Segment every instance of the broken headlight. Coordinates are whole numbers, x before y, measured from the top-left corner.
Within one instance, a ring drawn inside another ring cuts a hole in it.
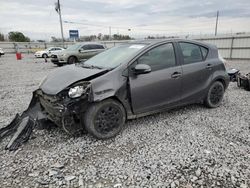
[[[82,96],[82,94],[86,93],[86,92],[88,88],[88,86],[86,85],[80,85],[82,86],[77,86],[70,88],[68,94],[70,98],[76,98]]]

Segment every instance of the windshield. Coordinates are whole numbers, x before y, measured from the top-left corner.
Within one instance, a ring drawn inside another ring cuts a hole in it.
[[[84,62],[84,65],[89,66],[93,66],[107,68],[114,68],[118,66],[127,59],[132,57],[134,55],[141,49],[146,45],[144,44],[125,44],[127,45],[123,45],[115,47],[114,47],[99,54]]]
[[[76,50],[82,45],[80,44],[74,44],[76,45],[72,45],[67,48],[67,50],[72,50],[70,51]]]

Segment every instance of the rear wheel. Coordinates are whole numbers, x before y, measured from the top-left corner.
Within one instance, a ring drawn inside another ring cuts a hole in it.
[[[224,90],[225,92],[224,86],[221,82],[217,81],[213,83],[210,87],[207,95],[205,101],[204,101],[206,106],[210,108],[215,108],[219,106],[220,106],[221,103],[224,95]]]
[[[104,139],[111,138],[117,135],[122,129],[125,122],[126,116],[125,110],[124,109],[122,105],[118,102],[114,100],[110,99],[97,103],[95,103],[89,107],[84,116],[84,120],[83,120],[85,128],[90,134],[99,139]]]
[[[73,56],[71,56],[70,58],[69,56],[68,62],[69,64],[73,64],[77,62],[77,58]]]

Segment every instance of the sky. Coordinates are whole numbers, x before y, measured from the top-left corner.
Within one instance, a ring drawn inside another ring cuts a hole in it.
[[[101,33],[104,34],[109,34],[109,26],[112,34],[127,34],[137,38],[141,38],[148,35],[155,36],[161,36],[213,34],[215,29],[216,11],[219,10],[218,34],[234,33],[239,32],[250,32],[250,0],[60,0],[61,4],[64,34],[65,38],[69,38],[69,29],[75,29],[79,30],[80,35],[83,36]],[[11,31],[20,31],[29,37],[34,40],[40,39],[45,40],[50,40],[51,36],[60,37],[60,32],[59,17],[55,9],[55,0],[0,0],[0,33],[6,34]]]

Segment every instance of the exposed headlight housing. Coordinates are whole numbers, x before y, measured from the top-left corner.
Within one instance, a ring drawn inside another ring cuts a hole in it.
[[[70,98],[76,98],[82,96],[82,94],[86,93],[87,89],[88,89],[88,85],[81,85],[77,86],[70,88],[68,94]]]

